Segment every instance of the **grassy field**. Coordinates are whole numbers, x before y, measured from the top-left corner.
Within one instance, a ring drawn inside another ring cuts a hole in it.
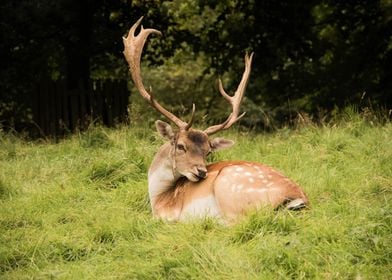
[[[294,130],[283,129],[271,134],[257,134],[232,131],[222,135],[236,141],[236,145],[229,150],[216,154],[212,160],[239,159],[263,162],[276,168],[303,186],[311,201],[311,209],[302,212],[276,211],[267,209],[251,214],[234,226],[224,226],[209,219],[181,224],[167,224],[152,218],[147,195],[147,170],[155,151],[162,142],[153,129],[136,127],[109,129],[94,127],[86,132],[55,143],[49,141],[31,142],[0,132],[0,279],[392,279],[392,231],[391,227],[392,157],[392,124],[375,125],[356,115],[335,124],[317,127],[311,125]]]

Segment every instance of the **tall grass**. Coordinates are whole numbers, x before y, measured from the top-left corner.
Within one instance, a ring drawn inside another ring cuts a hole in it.
[[[225,226],[208,219],[186,223],[168,224],[152,218],[147,195],[147,170],[154,153],[162,142],[151,128],[135,127],[111,129],[96,127],[58,143],[48,141],[28,142],[11,135],[0,134],[0,279],[11,279],[239,279],[392,279],[392,232],[391,227],[392,155],[392,124],[377,125],[355,115],[336,124],[319,127],[308,125],[296,130],[284,129],[268,135],[232,131],[223,135],[236,141],[235,147],[215,155],[214,160],[239,159],[263,162],[280,170],[303,186],[311,201],[311,209],[302,212],[276,211],[267,209],[252,213],[234,226]]]

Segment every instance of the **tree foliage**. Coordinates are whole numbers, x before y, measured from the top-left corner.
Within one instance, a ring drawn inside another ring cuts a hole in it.
[[[143,25],[161,30],[165,37],[149,41],[143,60],[146,64],[144,72],[157,95],[169,104],[189,105],[195,101],[204,113],[220,118],[226,106],[218,97],[214,80],[219,76],[223,77],[226,88],[235,89],[243,70],[243,56],[246,51],[255,53],[253,69],[244,105],[251,113],[248,120],[253,118],[258,126],[263,123],[262,116],[267,115],[283,120],[293,112],[299,111],[314,114],[320,111],[329,111],[351,104],[361,105],[366,100],[373,104],[390,108],[392,104],[391,63],[392,35],[392,0],[365,1],[341,1],[333,0],[311,1],[236,0],[210,1],[201,0],[143,1],[118,0],[114,1],[70,0],[51,1],[45,0],[10,0],[0,3],[0,56],[2,64],[0,71],[0,117],[3,124],[22,123],[28,119],[28,100],[31,89],[38,80],[49,77],[53,79],[66,79],[71,86],[92,78],[112,78],[128,79],[127,68],[122,57],[122,37],[133,22],[144,14]]]
[[[171,1],[173,18],[195,37],[190,41],[195,50],[207,53],[211,58],[211,66],[217,68],[219,72],[231,71],[233,84],[237,84],[234,77],[241,73],[240,60],[245,50],[256,52],[250,88],[247,95],[258,104],[266,103],[270,108],[293,106],[297,110],[302,110],[313,113],[320,109],[332,110],[336,106],[341,107],[349,103],[359,104],[364,95],[373,102],[390,106],[392,101],[391,96],[391,79],[389,65],[391,65],[392,28],[391,1],[356,1],[352,2],[332,1],[278,1],[267,0],[259,1],[199,1],[198,5],[191,1]],[[203,24],[193,24],[189,21],[203,22]]]

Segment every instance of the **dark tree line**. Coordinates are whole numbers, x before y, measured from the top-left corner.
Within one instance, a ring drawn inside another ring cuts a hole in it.
[[[127,68],[122,58],[122,36],[135,20],[144,15],[144,25],[163,31],[164,39],[151,41],[145,59],[149,62],[148,67],[154,68],[166,64],[169,58],[178,55],[177,50],[182,49],[188,54],[183,60],[203,58],[201,74],[195,78],[196,82],[218,75],[225,76],[229,88],[235,86],[242,71],[242,61],[245,50],[256,52],[251,79],[247,93],[249,104],[277,116],[286,109],[314,114],[321,110],[329,111],[351,104],[359,105],[363,103],[389,108],[392,104],[391,52],[392,48],[392,4],[389,0],[369,1],[339,1],[335,0],[307,1],[272,0],[254,1],[233,0],[219,1],[191,0],[157,1],[137,1],[117,0],[113,1],[69,0],[50,1],[46,0],[8,0],[0,4],[0,116],[1,126],[15,126],[21,130],[29,120],[29,105],[30,91],[40,79],[66,79],[69,88],[87,84],[89,79],[113,78],[128,79]],[[208,110],[215,99],[207,99],[203,106]],[[205,86],[199,92],[212,90]],[[192,96],[192,92],[183,92],[185,96]],[[170,83],[170,74],[165,80]]]

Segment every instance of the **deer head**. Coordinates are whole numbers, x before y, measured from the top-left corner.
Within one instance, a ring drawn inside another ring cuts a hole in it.
[[[210,140],[208,136],[205,132],[191,128],[187,130],[179,130],[174,133],[172,128],[168,123],[158,120],[156,124],[157,129],[161,136],[169,140],[171,146],[170,153],[173,164],[173,169],[177,171],[182,176],[184,176],[191,181],[197,181],[206,177],[207,176],[206,159],[210,153],[219,149],[230,147],[235,142],[221,138],[215,138]]]
[[[232,110],[228,117],[223,123],[211,126],[204,130],[199,130],[191,128],[193,123],[195,110],[195,105],[193,104],[191,120],[189,122],[185,122],[166,109],[155,100],[150,89],[149,92],[145,87],[142,80],[140,63],[141,59],[141,55],[147,38],[151,34],[161,35],[160,31],[153,29],[144,29],[142,26],[138,35],[135,35],[136,30],[139,26],[143,18],[142,16],[131,28],[127,36],[123,37],[124,49],[124,55],[128,63],[131,75],[135,85],[141,96],[156,110],[176,125],[177,129],[173,129],[169,124],[159,120],[156,123],[156,127],[161,136],[169,140],[170,146],[169,154],[172,164],[172,169],[180,176],[184,176],[194,182],[207,177],[206,159],[208,154],[219,149],[230,147],[235,142],[221,138],[215,138],[211,139],[209,136],[218,132],[229,128],[241,118],[243,117],[245,113],[239,115],[239,109],[243,97],[250,73],[253,54],[249,55],[245,54],[245,69],[240,83],[234,95],[231,96],[226,93],[220,79],[218,84],[221,95],[230,103]]]

